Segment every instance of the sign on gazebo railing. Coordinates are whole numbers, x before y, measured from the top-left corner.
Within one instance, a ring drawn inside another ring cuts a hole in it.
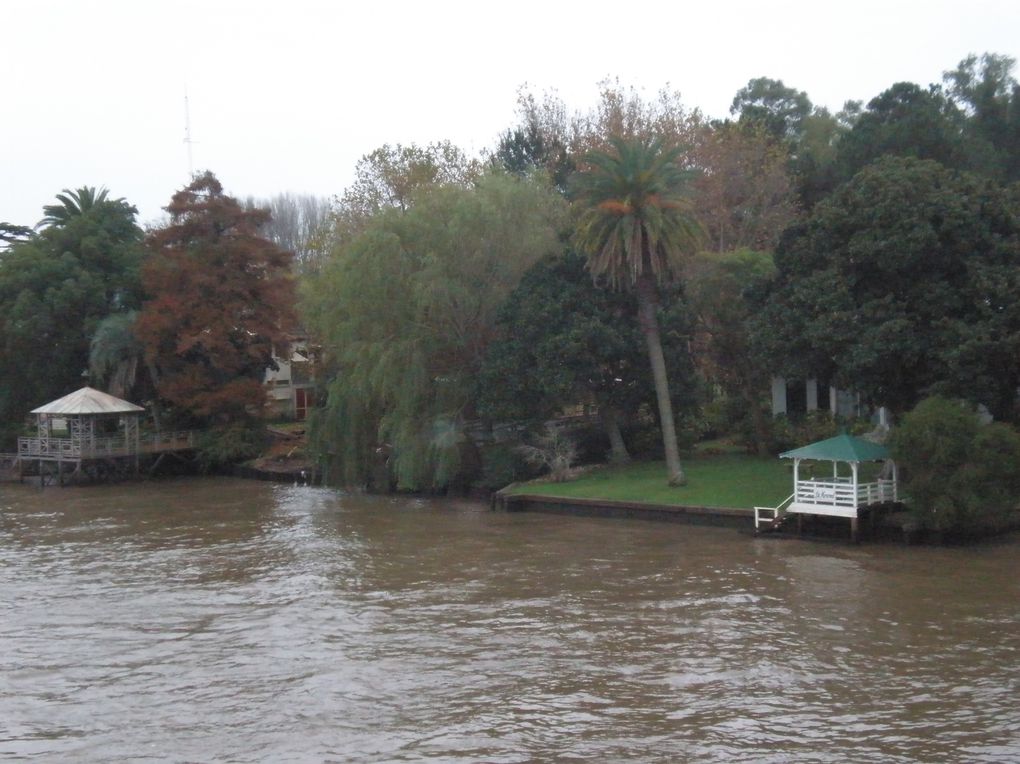
[[[880,479],[874,482],[854,484],[848,477],[838,479],[809,479],[796,482],[795,502],[802,504],[810,504],[851,507],[897,501],[896,484],[894,480]]]

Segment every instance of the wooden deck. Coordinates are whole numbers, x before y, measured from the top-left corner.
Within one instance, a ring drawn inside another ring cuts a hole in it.
[[[896,482],[892,480],[880,479],[873,482],[856,484],[856,490],[850,478],[800,480],[795,484],[795,492],[792,503],[786,508],[787,512],[855,518],[860,508],[878,504],[894,502],[898,500]]]
[[[123,437],[97,438],[84,442],[67,438],[39,437],[18,439],[18,459],[35,460],[77,462],[83,460],[128,457],[143,454],[153,454],[189,450],[195,447],[196,432],[189,430],[147,434],[139,437],[137,444],[131,442]]]

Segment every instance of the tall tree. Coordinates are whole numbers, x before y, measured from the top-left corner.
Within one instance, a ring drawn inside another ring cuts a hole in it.
[[[967,169],[967,159],[963,137],[963,116],[937,85],[926,89],[912,83],[901,82],[896,84],[869,102],[866,109],[857,119],[852,128],[839,142],[836,160],[840,179],[848,180],[863,167],[878,158],[889,155],[935,160],[948,167],[956,169]]]
[[[305,194],[280,193],[270,198],[260,200],[249,196],[244,202],[244,207],[249,210],[260,209],[268,210],[270,216],[259,231],[262,235],[283,249],[293,253],[298,267],[303,270],[315,270],[320,266],[328,250],[330,236],[328,228],[331,220],[332,206],[328,198]]]
[[[760,126],[778,139],[796,142],[803,133],[805,124],[813,109],[812,103],[806,93],[785,85],[781,80],[760,77],[753,79],[735,95],[730,108],[730,113],[738,116],[742,123]]]
[[[755,448],[761,457],[768,454],[769,428],[762,400],[768,388],[771,370],[755,342],[752,330],[758,310],[758,297],[774,275],[775,270],[771,254],[746,250],[721,253],[700,253],[690,261],[685,270],[686,293],[694,319],[693,355],[705,379],[714,385],[718,385],[729,398],[740,403],[750,425]]]
[[[970,165],[993,178],[1007,182],[1020,181],[1020,86],[1012,74],[1016,59],[1005,55],[986,53],[979,57],[972,54],[961,61],[955,70],[945,72],[943,79],[947,87],[949,95],[967,116],[965,127]]]
[[[655,385],[669,484],[682,485],[687,481],[680,462],[670,393],[657,316],[658,285],[673,280],[680,257],[694,248],[698,232],[685,195],[691,177],[678,166],[679,148],[666,149],[656,140],[611,138],[612,150],[591,152],[586,157],[586,168],[576,176],[575,199],[579,212],[575,238],[578,248],[589,256],[589,268],[594,278],[606,282],[613,289],[633,289],[637,297],[640,327],[645,339]]]
[[[272,345],[282,343],[292,326],[294,298],[290,254],[259,234],[270,214],[264,210],[246,210],[233,198],[225,194],[214,174],[207,172],[197,176],[190,185],[175,194],[167,208],[170,222],[149,232],[145,242],[150,254],[141,277],[148,297],[135,325],[135,332],[145,349],[145,357],[158,376],[158,395],[192,417],[215,422],[244,421],[265,404],[262,377],[266,368],[272,364]]]
[[[998,418],[1012,416],[1020,379],[1020,235],[1015,199],[991,182],[969,174],[950,171],[934,161],[887,157],[868,166],[818,206],[805,225],[788,232],[776,253],[777,278],[763,315],[762,337],[778,370],[794,377],[827,377],[841,387],[858,390],[871,402],[903,413],[929,393],[946,393],[986,405]]]
[[[592,281],[583,256],[570,251],[541,261],[528,271],[500,311],[495,339],[488,349],[479,377],[479,407],[482,414],[497,421],[525,420],[542,421],[577,403],[596,403],[612,449],[611,458],[618,463],[630,458],[619,427],[624,418],[633,418],[642,404],[655,404],[655,391],[640,331],[634,320],[636,309],[634,293],[599,289]],[[695,398],[686,307],[677,288],[664,293],[661,314],[665,356],[673,384],[673,400],[686,408],[693,407]]]
[[[43,206],[45,216],[38,225],[48,227],[65,225],[76,217],[84,215],[94,208],[102,205],[108,201],[108,191],[105,187],[98,190],[94,187],[82,187],[76,190],[64,189],[62,193],[57,195],[59,204]],[[125,201],[122,199],[118,199],[115,203]]]
[[[387,454],[390,473],[400,488],[441,488],[455,479],[473,445],[467,424],[475,415],[476,378],[494,329],[498,308],[531,264],[557,250],[563,201],[546,185],[500,173],[483,176],[473,189],[447,185],[424,188],[410,199],[405,212],[391,206],[372,217],[359,235],[340,243],[327,267],[310,284],[303,303],[305,321],[321,340],[328,368],[327,401],[312,419],[314,438],[325,459],[330,480],[351,484],[369,482],[379,450]]]
[[[104,191],[86,188],[60,195],[61,204],[46,207],[49,222],[38,234],[13,243],[0,257],[0,426],[9,432],[19,428],[25,411],[81,386],[88,364],[90,339],[97,325],[107,316],[137,307],[140,297],[138,270],[142,255],[142,232],[135,222],[136,209],[120,199],[111,201]],[[69,214],[55,214],[58,208]]]
[[[739,249],[773,249],[782,231],[796,219],[799,211],[792,180],[788,168],[788,155],[784,146],[761,128],[727,123],[712,128],[695,152],[701,172],[694,183],[697,191],[693,209],[706,235],[705,246],[717,252]]]

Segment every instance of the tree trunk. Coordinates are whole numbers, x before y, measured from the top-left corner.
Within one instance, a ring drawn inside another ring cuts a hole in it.
[[[614,464],[627,464],[631,459],[623,439],[616,410],[609,403],[599,403],[599,414],[611,444],[610,462]]]
[[[637,282],[637,295],[640,327],[645,336],[648,353],[652,371],[659,412],[669,486],[680,486],[686,484],[686,478],[681,465],[664,358],[656,312],[657,303],[654,283],[648,275],[642,275]]]
[[[750,412],[755,441],[757,455],[762,458],[769,456],[769,427],[766,414],[758,403],[758,390],[745,387],[742,391],[742,397],[746,405],[750,407]]]

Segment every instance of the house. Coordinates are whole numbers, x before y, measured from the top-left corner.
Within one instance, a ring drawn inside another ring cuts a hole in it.
[[[771,387],[772,412],[774,416],[807,413],[814,411],[826,411],[841,418],[868,417],[877,425],[888,427],[889,415],[885,407],[873,409],[863,403],[860,394],[820,382],[816,378],[802,381],[792,380],[779,376],[773,376]]]
[[[309,345],[307,336],[293,335],[284,346],[274,348],[273,353],[276,369],[266,368],[264,382],[267,388],[268,410],[269,416],[291,419],[300,421],[305,419],[308,411],[314,404],[314,379],[313,370],[315,359],[315,349]]]

